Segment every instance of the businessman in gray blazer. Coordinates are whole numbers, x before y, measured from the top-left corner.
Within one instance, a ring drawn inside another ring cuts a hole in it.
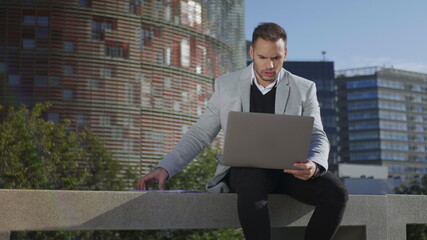
[[[265,240],[270,239],[270,224],[268,212],[268,193],[279,193],[286,194],[302,202],[315,206],[315,210],[307,227],[305,239],[332,239],[340,224],[348,197],[347,191],[340,180],[334,175],[327,171],[328,167],[329,142],[323,129],[320,114],[320,110],[316,95],[316,87],[313,82],[294,75],[282,68],[288,52],[286,47],[287,37],[285,30],[275,23],[262,23],[254,29],[250,53],[253,63],[245,69],[219,77],[215,81],[215,89],[202,116],[182,138],[176,146],[157,166],[152,172],[141,178],[137,188],[146,190],[151,181],[158,181],[159,189],[163,189],[165,181],[177,173],[197,156],[203,149],[211,144],[221,129],[226,130],[228,113],[232,111],[255,112],[308,116],[314,117],[311,145],[307,161],[303,163],[295,163],[296,170],[285,169],[280,170],[253,168],[230,167],[219,164],[213,178],[207,183],[206,187],[209,192],[218,193],[235,192],[238,196],[238,215],[246,239],[256,239]],[[261,152],[269,149],[260,149]]]

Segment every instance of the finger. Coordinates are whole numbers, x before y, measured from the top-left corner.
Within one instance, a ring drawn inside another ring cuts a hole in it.
[[[283,171],[286,173],[288,173],[293,175],[297,175],[306,174],[304,173],[308,170],[291,170],[287,169]]]
[[[159,179],[159,185],[158,183],[159,190],[164,190],[164,188],[165,184],[163,179]]]
[[[138,183],[137,189],[139,190],[143,190],[143,179],[141,178]]]
[[[306,163],[294,163],[293,166],[300,169],[309,169],[311,166]]]

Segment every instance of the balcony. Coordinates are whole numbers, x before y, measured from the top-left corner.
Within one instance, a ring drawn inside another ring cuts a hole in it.
[[[236,194],[184,193],[90,191],[13,190],[0,190],[0,240],[8,240],[11,231],[94,230],[137,230],[239,228],[236,205]],[[358,240],[362,239],[373,240],[406,240],[406,224],[427,224],[427,196],[419,195],[351,195],[345,215],[339,231],[334,239]],[[283,195],[271,195],[269,200],[271,221],[273,229],[273,239],[283,239],[284,234],[290,239],[302,239],[303,232],[313,211],[313,207],[303,204]]]

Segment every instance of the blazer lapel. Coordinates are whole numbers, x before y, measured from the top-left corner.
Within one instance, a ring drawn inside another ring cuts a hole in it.
[[[284,114],[289,98],[290,91],[291,89],[289,85],[289,80],[288,73],[286,72],[282,75],[284,75],[277,85],[276,93],[275,106],[275,114]]]
[[[240,77],[240,95],[242,106],[242,111],[245,112],[249,112],[250,110],[250,98],[251,72],[251,66],[253,65],[250,65],[246,68],[245,68]]]

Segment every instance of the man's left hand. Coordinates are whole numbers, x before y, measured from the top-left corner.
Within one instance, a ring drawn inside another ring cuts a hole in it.
[[[309,160],[306,162],[298,162],[293,164],[294,167],[299,169],[295,170],[285,169],[284,172],[287,173],[291,174],[296,178],[303,180],[307,180],[311,178],[316,172],[317,166],[313,161]]]

